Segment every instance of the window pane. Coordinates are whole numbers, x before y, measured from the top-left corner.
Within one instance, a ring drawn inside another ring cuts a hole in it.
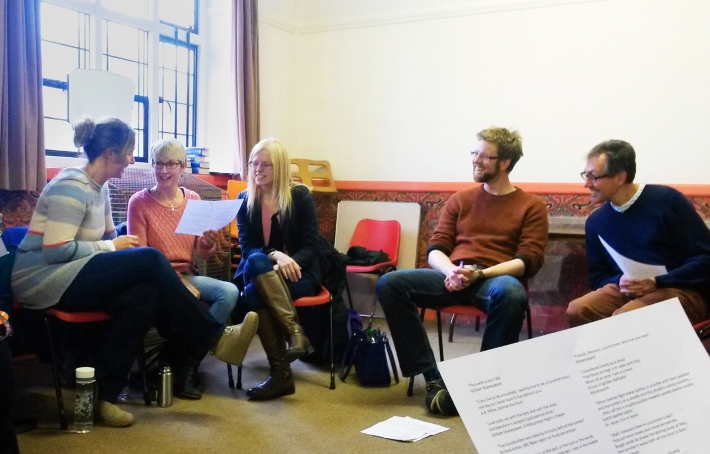
[[[49,150],[64,151],[77,151],[77,148],[73,144],[73,128],[67,121],[61,120],[56,120],[45,118],[44,127],[45,125],[45,149]]]
[[[159,61],[163,62],[159,71],[161,95],[164,101],[161,107],[159,124],[161,134],[167,137],[173,137],[177,134],[185,138],[182,143],[194,144],[195,124],[192,112],[196,99],[196,83],[194,75],[195,70],[196,50],[195,46],[190,45],[188,49],[186,42],[172,40],[166,37],[161,37]]]
[[[75,68],[90,68],[90,25],[89,16],[83,13],[45,3],[41,3],[41,14],[44,19],[41,22],[43,78],[62,81],[66,81],[68,73]]]
[[[103,69],[130,78],[136,86],[137,95],[147,95],[147,31],[141,30],[104,20],[103,59]]]
[[[43,87],[43,109],[45,117],[51,117],[57,119],[61,119],[68,121],[67,91],[50,87]]]
[[[175,102],[161,102],[160,127],[161,131],[165,131],[171,133],[175,131],[174,115],[175,107]]]
[[[107,8],[120,13],[143,19],[150,19],[149,14],[149,0],[102,0],[102,5]]]
[[[171,24],[181,26],[186,28],[191,27],[196,30],[197,27],[195,15],[195,11],[197,0],[160,0],[159,5],[159,16],[160,20]]]

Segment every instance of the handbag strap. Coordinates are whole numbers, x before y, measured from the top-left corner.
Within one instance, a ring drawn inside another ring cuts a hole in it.
[[[339,373],[339,378],[344,382],[349,374],[351,369],[355,362],[359,348],[361,343],[362,337],[358,336],[358,332],[355,332],[350,338],[347,345],[342,358],[341,365]],[[350,355],[347,354],[350,352]]]
[[[395,383],[399,383],[399,376],[397,368],[394,359],[393,353],[390,346],[387,336],[383,333],[382,335],[383,343],[387,352],[390,362],[392,369],[394,375]]]

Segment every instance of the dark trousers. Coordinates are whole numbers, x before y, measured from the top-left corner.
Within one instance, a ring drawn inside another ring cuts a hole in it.
[[[527,299],[525,288],[517,279],[510,276],[500,276],[478,282],[460,291],[450,292],[444,287],[444,274],[432,269],[418,269],[397,271],[385,274],[378,280],[376,288],[378,299],[384,311],[396,350],[403,375],[409,377],[436,369],[436,359],[432,351],[427,335],[416,306],[437,309],[456,304],[475,305],[487,312],[486,327],[483,337],[481,351],[517,342],[524,318]]]
[[[224,327],[211,316],[208,311],[183,284],[171,265],[162,253],[152,248],[138,248],[98,254],[85,265],[58,302],[56,308],[70,312],[103,311],[111,317],[110,326],[96,365],[96,376],[99,389],[98,394],[99,399],[114,403],[125,384],[138,347],[150,327],[155,325],[163,336],[181,348],[185,355],[195,360],[201,359],[219,338]]]
[[[12,414],[11,414],[14,403],[14,391],[15,389],[11,355],[9,347],[3,339],[0,343],[0,454],[12,454],[19,453],[16,436],[14,431]]]
[[[248,257],[241,276],[235,277],[235,285],[244,290],[244,298],[239,300],[238,305],[240,313],[245,313],[249,311],[258,311],[266,308],[261,296],[258,291],[256,285],[253,281],[260,275],[274,270],[272,261],[267,255],[260,253],[254,253]],[[293,300],[306,296],[315,296],[321,288],[316,283],[308,278],[304,275],[300,280],[296,282],[286,281],[288,286],[291,297]]]

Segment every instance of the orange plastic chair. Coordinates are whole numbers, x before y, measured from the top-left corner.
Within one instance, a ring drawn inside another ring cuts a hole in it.
[[[346,273],[376,273],[381,276],[391,271],[395,271],[398,263],[398,254],[400,243],[401,228],[400,223],[396,220],[375,220],[366,218],[359,221],[356,227],[350,242],[349,247],[360,246],[367,250],[384,251],[389,256],[389,261],[368,266],[350,265],[346,266]],[[351,309],[353,308],[353,301],[347,280],[346,281],[346,289]],[[370,320],[374,315],[375,307],[377,300],[375,293]]]
[[[237,269],[241,258],[241,250],[238,241],[238,226],[237,226],[236,217],[231,222],[229,227],[231,240],[230,242],[231,256],[231,267],[234,271]],[[238,180],[228,180],[227,185],[227,195],[228,199],[236,199],[240,193],[247,188],[247,182]]]
[[[247,189],[247,182],[238,180],[228,180],[227,185],[227,198],[232,200],[236,199],[240,192]],[[238,231],[236,221],[236,217],[230,224],[230,233],[233,239],[238,238]]]
[[[110,316],[103,312],[98,311],[92,312],[68,312],[50,308],[43,312],[45,324],[47,329],[50,351],[55,390],[59,412],[60,426],[62,430],[66,430],[68,426],[63,399],[57,361],[58,356],[54,345],[52,324],[52,320],[73,324],[94,323],[106,321],[110,320]],[[151,401],[146,376],[146,365],[144,347],[142,341],[137,350],[137,358],[142,380],[144,401],[146,406],[151,406]]]
[[[330,389],[335,390],[335,374],[333,332],[333,317],[332,296],[329,292],[326,287],[321,287],[320,292],[314,296],[308,296],[299,298],[293,301],[294,307],[309,307],[329,304],[330,329],[329,337],[330,347]],[[234,383],[231,365],[228,363],[229,388],[235,388]],[[242,372],[242,366],[238,365],[237,389],[242,389],[242,384],[241,380]]]

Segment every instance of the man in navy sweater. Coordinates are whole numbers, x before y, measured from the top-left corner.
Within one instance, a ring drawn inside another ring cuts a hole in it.
[[[677,297],[693,324],[708,318],[710,299],[710,231],[687,198],[673,188],[657,185],[641,185],[633,182],[636,170],[634,148],[628,143],[617,139],[599,143],[588,153],[586,166],[581,175],[590,191],[592,203],[603,204],[589,216],[585,226],[587,259],[590,286],[594,291],[569,303],[566,315],[571,326],[576,326]],[[625,275],[602,244],[602,239],[620,255],[643,264],[664,266],[667,271],[654,277]]]

